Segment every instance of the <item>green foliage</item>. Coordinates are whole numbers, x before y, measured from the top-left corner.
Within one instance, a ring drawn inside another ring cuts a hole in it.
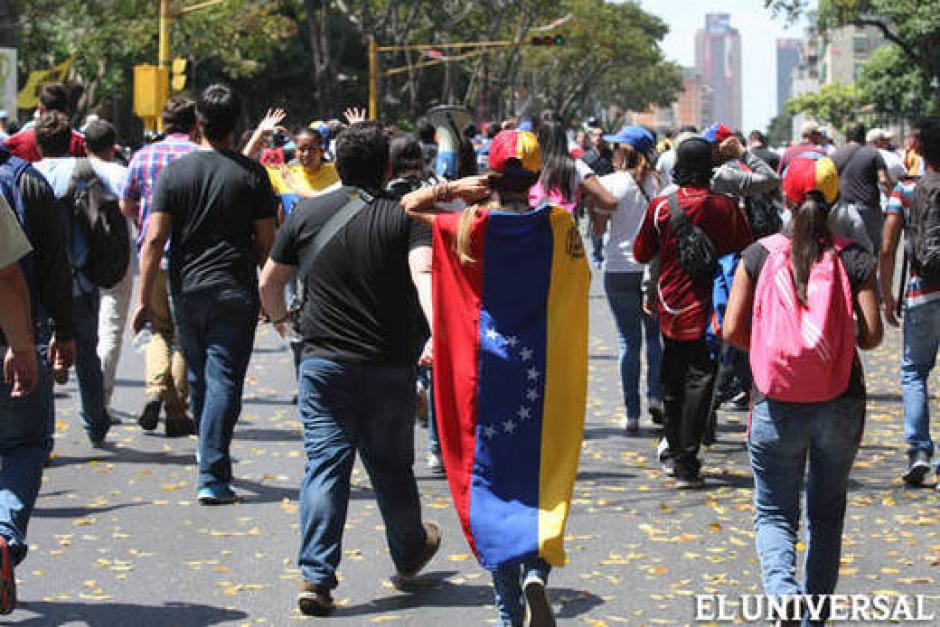
[[[791,114],[785,112],[776,116],[771,120],[766,133],[769,146],[783,146],[791,139],[792,123],[793,118]]]
[[[874,113],[903,114],[916,117],[927,112],[931,104],[935,104],[931,96],[931,87],[921,67],[911,65],[902,51],[896,46],[891,45],[879,48],[866,63],[859,78],[858,83],[867,103],[872,105]]]
[[[572,116],[589,100],[636,110],[671,103],[682,84],[678,66],[665,61],[659,45],[668,28],[661,20],[643,11],[635,1],[565,0],[227,0],[220,4],[176,18],[171,29],[171,56],[189,60],[186,91],[193,95],[212,82],[228,81],[246,96],[246,123],[251,123],[269,106],[284,106],[289,112],[288,124],[298,126],[317,118],[337,117],[344,107],[366,105],[368,82],[367,47],[370,36],[380,45],[428,44],[501,40],[511,44],[446,65],[415,69],[413,65],[429,60],[419,50],[381,55],[382,68],[411,67],[410,71],[381,79],[381,112],[384,119],[413,119],[438,103],[465,103],[491,119],[511,115],[513,87],[528,83],[539,100]],[[75,58],[70,80],[76,91],[76,119],[94,110],[116,120],[126,133],[131,122],[132,66],[156,62],[159,1],[150,0],[21,0],[16,4],[19,12],[19,74],[21,85],[32,70],[47,69],[69,57]],[[537,47],[526,45],[532,36],[563,35],[565,45]],[[547,32],[538,28],[570,13],[567,23]],[[173,10],[196,4],[198,0],[170,0]],[[454,57],[463,51],[444,51]]]
[[[857,87],[838,84],[826,84],[817,92],[805,94],[788,100],[787,105],[787,112],[791,115],[802,113],[806,114],[822,122],[830,123],[838,129],[842,129],[851,119],[862,103],[862,94]]]
[[[845,25],[872,26],[880,29],[886,38],[896,45],[906,60],[906,65],[918,69],[929,83],[935,98],[940,89],[940,0],[818,0],[818,23],[821,31]],[[809,4],[807,0],[764,0],[764,5],[779,13],[783,13],[792,19],[807,11]]]

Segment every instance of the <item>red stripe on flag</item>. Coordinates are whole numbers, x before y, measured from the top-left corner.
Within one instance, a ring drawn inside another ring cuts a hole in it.
[[[461,213],[437,215],[433,230],[433,273],[434,331],[433,335],[435,416],[439,430],[443,459],[458,515],[471,548],[477,554],[469,524],[470,501],[470,485],[476,447],[476,431],[478,411],[478,390],[480,371],[480,347],[479,324],[483,285],[483,258],[485,227],[486,212],[482,212],[472,230],[475,235],[471,247],[474,263],[461,269],[455,268],[461,263],[453,249]],[[445,316],[439,304],[446,301],[470,303],[459,316]]]

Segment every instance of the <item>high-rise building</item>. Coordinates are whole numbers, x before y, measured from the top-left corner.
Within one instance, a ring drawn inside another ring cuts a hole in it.
[[[712,89],[704,80],[701,72],[695,68],[682,68],[683,91],[679,95],[674,107],[675,128],[690,125],[695,126],[701,130],[713,120],[712,99]]]
[[[777,39],[776,67],[777,77],[777,115],[784,113],[786,103],[792,96],[792,79],[794,71],[800,64],[801,50],[803,43],[801,39],[791,38]]]
[[[739,32],[730,25],[730,14],[719,13],[705,15],[705,28],[697,31],[695,37],[695,63],[705,83],[712,89],[712,121],[722,123],[739,130],[743,122],[742,107],[742,89],[741,44]]]

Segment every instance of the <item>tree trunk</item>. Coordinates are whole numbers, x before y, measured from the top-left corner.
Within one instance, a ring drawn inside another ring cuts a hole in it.
[[[329,2],[322,0],[304,0],[305,15],[309,30],[309,39],[313,55],[314,77],[314,89],[318,107],[320,111],[332,111],[334,107],[335,70],[331,53],[329,34]]]

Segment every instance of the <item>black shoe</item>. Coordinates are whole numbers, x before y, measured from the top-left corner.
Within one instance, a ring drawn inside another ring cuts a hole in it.
[[[675,487],[678,489],[698,489],[704,487],[705,483],[700,473],[695,473],[693,474],[685,474],[681,475],[677,474],[675,480]]]
[[[331,593],[325,586],[314,584],[304,583],[302,589],[297,598],[298,607],[303,615],[323,617],[328,616],[335,610],[335,605]]]
[[[441,532],[438,526],[432,522],[426,522],[424,526],[426,533],[426,538],[424,546],[421,550],[418,561],[412,568],[404,569],[399,569],[397,573],[399,579],[406,580],[416,577],[420,572],[431,560],[437,552],[441,543]]]
[[[922,485],[924,479],[931,469],[930,456],[924,451],[916,451],[910,458],[910,464],[908,468],[902,476],[902,480],[909,486],[918,486]]]
[[[664,416],[665,412],[662,402],[658,402],[650,404],[648,409],[652,422],[657,425],[662,425],[664,422]]]
[[[166,437],[171,438],[182,437],[197,434],[195,423],[192,419],[185,415],[177,418],[167,418],[165,424],[165,433]]]
[[[153,431],[158,425],[161,407],[161,400],[150,400],[145,405],[137,421],[139,426],[146,431]]]

